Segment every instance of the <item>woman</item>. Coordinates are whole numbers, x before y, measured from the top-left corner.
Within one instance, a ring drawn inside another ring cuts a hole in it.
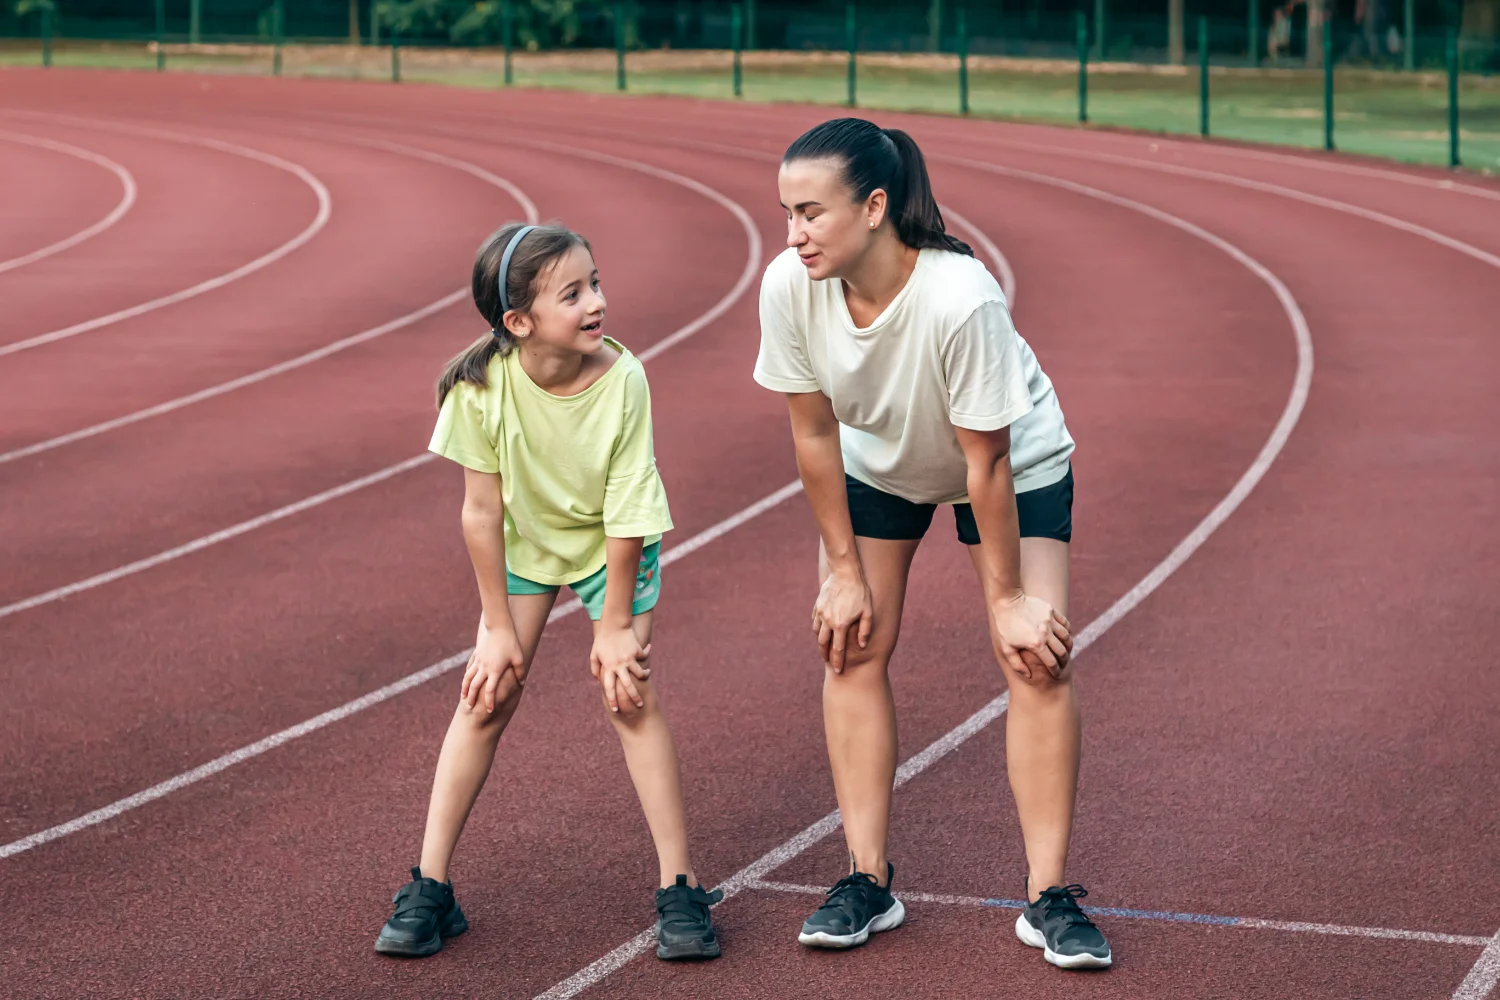
[[[799,472],[820,531],[820,590],[811,619],[825,663],[823,702],[828,751],[851,860],[850,871],[804,925],[799,940],[811,946],[850,948],[902,923],[905,908],[890,892],[887,834],[897,754],[897,730],[887,667],[896,646],[910,564],[938,504],[954,504],[959,540],[968,546],[983,590],[992,642],[1011,692],[1007,726],[1007,764],[1028,854],[1027,906],[1016,923],[1019,938],[1065,969],[1110,965],[1108,942],[1076,904],[1086,891],[1064,879],[1079,769],[1080,722],[1070,663],[1072,643],[1067,617],[1073,443],[1051,384],[1011,324],[1003,292],[967,245],[946,234],[920,151],[908,134],[847,117],[818,125],[790,145],[780,168],[779,191],[788,219],[788,249],[767,266],[760,294],[762,341],[754,377],[764,387],[787,394]]]

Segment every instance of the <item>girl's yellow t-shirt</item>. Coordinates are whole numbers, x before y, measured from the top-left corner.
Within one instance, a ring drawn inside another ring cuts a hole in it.
[[[506,559],[510,573],[544,585],[561,586],[586,578],[606,566],[606,537],[643,538],[648,546],[673,527],[663,484],[655,464],[648,383],[641,363],[617,341],[604,338],[622,356],[595,383],[576,395],[561,398],[539,388],[522,369],[517,350],[491,360],[485,389],[460,381],[443,402],[429,449],[468,468],[501,475]]]

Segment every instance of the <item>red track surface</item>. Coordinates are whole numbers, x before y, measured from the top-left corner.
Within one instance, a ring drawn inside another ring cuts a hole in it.
[[[1439,174],[1097,133],[881,115],[912,130],[930,153],[938,195],[997,243],[1018,273],[1017,321],[1058,385],[1079,447],[1074,620],[1092,621],[1162,561],[1252,465],[1286,404],[1299,364],[1290,319],[1265,280],[1202,237],[1128,205],[1012,173],[1045,175],[1164,211],[1239,248],[1283,280],[1308,320],[1317,358],[1307,409],[1264,480],[1196,554],[1080,657],[1087,744],[1073,872],[1103,906],[1474,936],[1456,944],[1101,916],[1117,950],[1114,971],[1066,978],[1013,940],[1011,910],[913,901],[908,926],[849,956],[803,952],[793,934],[817,897],[753,887],[717,909],[726,958],[703,968],[635,959],[584,995],[628,997],[975,996],[1418,998],[1453,996],[1500,923],[1500,850],[1494,565],[1500,562],[1500,348],[1500,189],[1443,190]],[[333,216],[310,243],[252,275],[176,305],[0,359],[0,452],[6,453],[246,375],[412,312],[462,287],[477,240],[522,209],[506,191],[459,167],[368,144],[389,141],[492,171],[594,240],[617,336],[639,353],[714,306],[746,268],[747,233],[725,208],[682,184],[577,151],[602,152],[699,180],[749,209],[770,255],[782,245],[772,166],[789,139],[828,111],[312,82],[8,71],[0,127],[71,143],[119,160],[140,182],[139,203],[115,228],[56,257],[0,275],[0,345],[134,305],[230,270],[296,235],[318,207],[306,183],[264,164],[138,132],[155,128],[242,145],[300,164],[329,188]],[[124,814],[0,860],[0,980],[15,997],[535,996],[647,927],[654,857],[585,664],[587,627],[577,616],[556,623],[453,871],[474,931],[423,963],[380,961],[369,946],[417,850],[432,768],[458,678],[451,673]],[[456,528],[459,476],[436,461],[123,579],[0,617],[0,844],[52,828],[405,677],[466,647],[477,607]],[[0,465],[0,608],[145,558],[421,454],[431,427],[434,371],[483,327],[463,302],[334,355],[194,404]],[[828,813],[834,801],[822,746],[816,658],[802,625],[812,593],[814,527],[796,497],[743,524],[669,568],[656,657],[685,765],[698,871],[725,879]],[[651,361],[659,455],[683,542],[795,478],[780,400],[749,381],[757,339],[753,286],[719,320]],[[1021,845],[1004,779],[1002,717],[900,790],[893,837],[898,892],[1010,898],[1020,893]],[[896,672],[904,758],[931,744],[1000,692],[970,571],[943,518],[917,566]],[[3,259],[91,224],[120,197],[108,171],[8,143]],[[765,877],[780,883],[826,886],[841,866],[837,832]]]

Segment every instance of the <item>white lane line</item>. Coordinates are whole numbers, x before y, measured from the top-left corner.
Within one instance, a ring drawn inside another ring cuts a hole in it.
[[[1453,995],[1453,1000],[1483,1000],[1491,994],[1500,979],[1500,931],[1493,938],[1487,940],[1485,949]]]
[[[426,305],[381,324],[263,369],[109,420],[0,454],[0,465],[44,452],[205,401],[305,366],[352,347],[365,343],[414,324],[462,301],[471,294],[467,285]],[[396,143],[365,143],[380,148],[462,170],[506,192],[519,206],[530,224],[539,221],[539,211],[525,192],[512,182],[474,164]]]
[[[1321,157],[1325,154],[1299,155],[1270,148],[1252,149],[1141,132],[1093,132],[1090,137],[1119,139],[1121,144],[1148,143],[1188,153],[1204,153],[1227,157],[1276,163],[1324,172],[1368,177],[1499,201],[1500,191],[1475,184]],[[784,142],[788,139],[785,119],[755,115],[749,107],[738,108],[735,126],[743,129],[747,117],[762,127],[756,134],[764,139]],[[1015,141],[977,129],[962,133],[940,131],[923,121],[923,134],[946,141],[955,141],[971,146],[977,142],[989,145]],[[1060,131],[1059,127],[1044,120],[1033,119],[1014,123],[991,122],[986,124],[1007,130]],[[637,121],[677,128],[684,127],[684,120],[633,116]]]
[[[932,132],[933,137],[946,142],[956,142],[972,145],[976,137],[987,146],[1010,148],[1077,159],[1090,160],[1174,174],[1238,186],[1296,200],[1359,217],[1415,235],[1494,266],[1500,258],[1465,242],[1424,226],[1384,213],[1291,188],[1213,171],[1120,155],[992,136],[957,136],[951,133]],[[1475,186],[1435,180],[1347,164],[1310,162],[1282,154],[1264,152],[1252,157],[1296,164],[1334,172],[1367,173],[1445,190],[1457,191],[1482,197],[1500,199],[1500,193]],[[710,142],[672,137],[655,139],[658,143],[780,162],[778,154]],[[636,137],[613,129],[590,127],[589,134],[596,136],[614,136],[627,139]],[[929,161],[976,162],[929,151],[926,155]],[[1205,151],[1226,152],[1227,148],[1204,146]],[[775,137],[763,131],[758,136],[768,139]],[[942,211],[947,215],[951,210],[943,206]],[[472,114],[464,117],[482,120]],[[1249,155],[1255,151],[1239,151]]]
[[[1153,137],[1140,139],[1156,145],[1169,145],[1182,152],[1200,152],[1232,158],[1274,163],[1331,173],[1368,177],[1436,190],[1456,193],[1500,202],[1500,191],[1458,181],[1332,160],[1320,160],[1267,150],[1250,150],[1210,143],[1192,146],[1175,140],[1163,141]]]
[[[0,130],[0,139],[69,155],[97,165],[113,173],[123,187],[121,199],[108,214],[91,225],[59,241],[24,255],[0,261],[0,273],[16,269],[65,251],[109,229],[128,213],[136,202],[138,191],[133,175],[123,165],[98,153],[73,145],[24,133]]]
[[[753,219],[741,204],[694,178],[640,161],[584,148],[520,136],[506,135],[503,146],[526,148],[594,161],[644,174],[687,188],[725,208],[740,224],[750,243],[750,252],[736,284],[718,303],[692,322],[638,353],[638,359],[645,362],[692,336],[724,314],[754,281],[762,266],[763,241]],[[390,149],[392,144],[341,134],[346,141],[364,143]],[[423,151],[428,158],[454,165],[461,163],[439,154]],[[451,130],[437,129],[438,133],[474,141],[473,135],[459,135]],[[340,121],[359,116],[328,116]],[[300,129],[322,135],[327,131]]]
[[[1015,273],[1009,261],[990,237],[967,218],[948,206],[940,206],[941,213],[967,232],[985,255],[989,257],[994,265],[997,278],[1005,295],[1007,307],[1010,311],[1015,311],[1017,290]]]
[[[38,115],[31,117],[75,123],[86,127],[132,135],[138,135],[207,148],[259,162],[294,175],[313,191],[318,207],[313,219],[300,233],[272,250],[237,268],[184,289],[137,305],[56,330],[0,346],[0,357],[87,333],[179,303],[227,285],[279,261],[303,246],[325,227],[331,217],[332,201],[326,186],[303,166],[277,156],[229,142],[153,128],[137,127],[60,115]]]
[[[1413,930],[1328,924],[1116,907],[1090,906],[1082,907],[1088,913],[1110,917],[1178,923],[1325,935],[1395,940],[1434,944],[1480,946],[1489,943],[1490,938]],[[900,891],[896,894],[904,901],[952,906],[1010,909],[1020,910],[1024,904],[1020,900]],[[780,882],[755,881],[746,888],[786,893],[822,896],[828,891],[822,887]]]
[[[1430,228],[1388,214],[1272,183],[1253,180],[1219,172],[1152,161],[1127,156],[1076,150],[1017,141],[995,139],[990,143],[1048,155],[1057,155],[1209,181],[1274,195],[1357,217],[1399,230],[1453,250],[1493,267],[1500,267],[1500,256]],[[980,169],[990,170],[993,165],[949,154],[929,153],[928,159]]]
[[[437,456],[427,452],[313,495],[175,547],[82,580],[0,607],[0,619],[63,599],[145,571],[224,542],[352,493],[424,464]]]
[[[204,764],[74,819],[30,835],[0,847],[0,858],[8,858],[104,822],[217,774],[227,769],[383,702],[466,664],[472,651],[471,647],[338,707],[214,759]],[[660,558],[664,566],[672,564],[801,491],[801,482],[793,482],[667,551]],[[581,609],[581,603],[575,599],[553,609],[548,622],[565,617]],[[418,456],[408,467],[420,464],[436,456]]]
[[[1153,592],[1197,551],[1217,528],[1222,525],[1261,480],[1283,448],[1305,407],[1313,370],[1313,344],[1306,320],[1292,294],[1276,275],[1238,247],[1199,226],[1147,204],[1087,186],[1025,171],[995,168],[995,172],[1057,187],[1138,212],[1207,242],[1248,269],[1272,290],[1288,318],[1297,346],[1297,368],[1287,402],[1275,427],[1254,461],[1229,492],[1158,566],[1075,637],[1075,656],[1082,653]],[[727,900],[838,830],[841,821],[836,809],[720,884]],[[899,786],[914,778],[998,718],[1008,706],[1008,694],[1002,694],[898,768],[895,785]],[[537,1000],[566,1000],[600,982],[646,950],[654,939],[650,931],[639,934],[538,996]]]
[[[57,601],[169,562],[322,504],[425,463],[435,456],[424,453],[344,484],[165,551],[100,574],[0,607],[0,618]],[[680,184],[728,208],[742,226],[747,242],[746,264],[733,287],[702,315],[636,355],[644,363],[694,334],[728,310],[748,289],[762,263],[763,244],[758,230],[745,208],[721,193],[693,179],[646,164],[584,150],[574,150],[586,159],[598,159]],[[418,312],[436,312],[436,307],[452,303],[464,292],[457,292]],[[322,357],[338,348],[337,344],[313,353]],[[369,340],[371,331],[356,336]],[[534,213],[535,209],[527,199],[524,203]],[[556,147],[569,152],[571,147]],[[203,392],[217,395],[214,389]]]
[[[9,857],[98,824],[192,784],[386,700],[466,663],[472,648],[434,664],[360,698],[218,758],[189,771],[75,819],[0,846],[0,858]],[[797,480],[664,552],[660,560],[666,566],[698,549],[799,492],[802,484]],[[422,454],[363,478],[281,509],[217,534],[228,538],[265,524],[350,492],[433,460],[437,456]],[[748,273],[760,265],[761,240],[747,212],[736,203],[736,214],[746,232]],[[703,315],[722,315],[744,291],[748,284],[742,279]],[[582,604],[575,599],[554,609],[550,621],[578,611]],[[670,179],[682,176],[647,165],[612,157],[608,159],[645,168],[647,172]],[[196,551],[225,539],[207,536],[178,549]],[[701,315],[681,329],[700,330],[703,325]],[[681,343],[680,330],[666,338],[673,343]],[[166,559],[153,557],[152,565],[158,565]],[[173,550],[173,559],[187,552]],[[715,200],[725,197],[714,190]]]

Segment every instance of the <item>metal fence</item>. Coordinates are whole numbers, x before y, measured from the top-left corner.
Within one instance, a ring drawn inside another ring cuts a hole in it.
[[[119,67],[415,80],[477,86],[539,86],[768,100],[1099,124],[1334,149],[1500,172],[1500,50],[1493,25],[1467,24],[1454,7],[1407,0],[1385,24],[1355,23],[1349,14],[1323,19],[1303,0],[1246,0],[1238,13],[1188,18],[1142,17],[1125,0],[1085,0],[1082,9],[1058,11],[1034,0],[960,6],[950,0],[700,2],[696,0],[139,0],[0,0],[0,64]]]

